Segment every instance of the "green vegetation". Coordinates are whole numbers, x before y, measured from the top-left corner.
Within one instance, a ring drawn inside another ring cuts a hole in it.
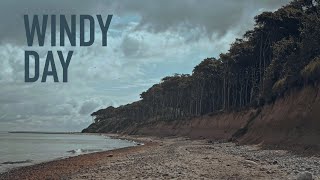
[[[301,87],[309,83],[316,83],[320,78],[320,27],[319,6],[320,0],[296,0],[274,12],[265,12],[255,17],[255,26],[254,30],[246,32],[242,39],[237,39],[231,46],[229,51],[218,58],[207,58],[194,68],[192,75],[178,74],[163,78],[162,81],[141,94],[141,100],[133,103],[116,108],[110,107],[92,113],[96,121],[83,132],[116,132],[144,124],[160,121],[183,120],[187,118],[220,112],[238,110],[250,107],[258,107],[272,102],[294,87]]]

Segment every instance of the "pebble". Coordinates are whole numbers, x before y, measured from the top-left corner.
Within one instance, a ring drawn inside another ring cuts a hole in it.
[[[260,168],[260,171],[266,171],[266,168],[262,168],[264,167]]]
[[[273,161],[273,165],[275,165],[279,163],[277,161]]]
[[[259,162],[260,165],[268,165],[268,164],[277,166],[276,168],[281,171],[291,175],[288,176],[289,179],[295,179],[300,173],[305,171],[308,172],[312,172],[314,179],[320,179],[320,156],[305,156],[302,154],[295,154],[285,150],[260,149],[255,151],[251,151],[253,146],[248,146],[244,145],[236,147],[231,145],[230,143],[217,143],[213,146],[217,149],[216,147],[220,146],[223,151],[237,156],[240,156],[248,160],[255,160],[252,162]],[[250,163],[245,163],[248,164]]]
[[[257,163],[253,161],[249,160],[245,160],[246,163],[253,165],[257,165]]]
[[[308,172],[304,172],[304,173],[299,174],[297,178],[297,180],[313,180],[312,175],[312,174]]]

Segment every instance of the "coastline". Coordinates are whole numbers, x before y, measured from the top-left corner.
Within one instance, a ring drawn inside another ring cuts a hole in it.
[[[72,156],[64,158],[60,158],[43,162],[31,165],[13,168],[7,171],[0,174],[0,180],[7,179],[20,179],[64,179],[79,171],[84,168],[89,168],[94,166],[98,164],[101,159],[107,159],[113,157],[121,156],[124,154],[139,150],[142,148],[142,144],[137,146],[133,146],[104,151],[82,154],[76,156]],[[100,135],[107,136],[111,138],[121,139],[126,140],[135,140],[130,138],[118,137],[113,134],[102,134],[86,133],[89,135]],[[152,143],[141,140],[136,140],[135,142],[143,143],[143,148],[154,145]]]
[[[109,134],[103,134],[113,138],[131,140],[143,143],[143,145],[81,155],[64,159],[51,161],[30,166],[18,168],[2,174],[0,174],[0,179],[133,179],[138,178],[183,179],[187,178],[196,179],[280,179],[295,179],[300,173],[310,172],[316,180],[320,178],[320,168],[318,162],[320,162],[320,157],[305,157],[293,154],[284,150],[267,150],[262,148],[258,145],[243,146],[239,146],[233,143],[225,143],[208,140],[192,140],[188,138],[176,137],[169,137],[163,138],[139,136],[129,136]]]

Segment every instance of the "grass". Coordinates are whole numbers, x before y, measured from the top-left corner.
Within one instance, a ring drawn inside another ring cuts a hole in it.
[[[276,82],[273,86],[272,91],[277,94],[281,94],[286,90],[287,86],[287,77],[285,77],[281,79]]]
[[[310,81],[314,81],[319,80],[320,76],[320,57],[318,57],[316,58],[307,65],[305,66],[301,72],[302,77],[304,77],[304,79]]]

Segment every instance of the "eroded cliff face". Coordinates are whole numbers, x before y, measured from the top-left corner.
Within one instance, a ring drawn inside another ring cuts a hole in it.
[[[148,126],[140,127],[133,132],[139,134],[162,136],[174,135],[177,136],[187,136],[193,138],[207,138],[214,139],[235,140],[243,144],[249,143],[252,144],[280,144],[303,145],[313,145],[320,146],[320,86],[314,87],[309,86],[304,88],[301,90],[296,90],[277,100],[274,104],[266,105],[260,109],[255,109],[239,112],[227,113],[211,116],[206,116],[189,120],[185,122],[181,122],[159,123],[152,126]]]
[[[256,112],[256,110],[251,110],[249,111],[240,112],[234,113],[224,113],[216,115],[210,116],[209,115],[191,119],[189,120],[184,120],[169,122],[161,122],[153,125],[143,126],[136,129],[133,133],[138,134],[148,135],[163,136],[185,136],[193,138],[207,138],[219,140],[220,139],[228,139],[236,132],[247,124],[247,120],[251,118]]]
[[[314,145],[320,146],[320,86],[313,87],[309,86],[300,91],[298,90],[292,92],[284,97],[279,99],[273,105],[267,105],[263,107],[260,114],[255,118],[253,124],[248,128],[248,132],[238,139],[243,143],[254,143],[277,144],[291,144]]]
[[[85,132],[113,132],[129,134],[137,134],[155,136],[184,136],[194,138],[206,138],[218,140],[234,140],[244,144],[248,143],[253,144],[260,144],[258,143],[271,144],[313,145],[320,146],[320,85],[315,86],[309,86],[299,90],[294,90],[280,98],[273,104],[266,105],[257,109],[251,109],[238,112],[222,113],[214,115],[208,115],[187,120],[180,120],[168,122],[162,121],[133,126],[123,129],[119,129],[119,125],[116,120],[102,126],[98,124],[93,124],[86,129]],[[118,127],[116,132],[113,127]]]

